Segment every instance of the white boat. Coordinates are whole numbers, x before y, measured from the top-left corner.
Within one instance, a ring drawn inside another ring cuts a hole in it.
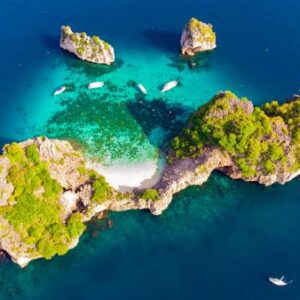
[[[54,92],[54,96],[58,95],[62,93],[66,90],[66,86],[62,86],[60,87]]]
[[[269,277],[269,281],[275,285],[280,286],[286,286],[294,281],[292,281],[292,280],[288,282],[286,281],[284,276],[280,277],[282,278],[275,278]]]
[[[138,84],[137,86],[140,91],[144,94],[146,95],[147,94],[147,90],[146,89],[142,84]]]
[[[171,89],[172,89],[178,85],[178,81],[176,80],[172,81],[171,81],[165,84],[161,90],[161,93],[163,93]]]
[[[103,87],[105,83],[102,81],[100,82],[93,82],[89,83],[88,88],[88,89],[92,89],[101,88]]]

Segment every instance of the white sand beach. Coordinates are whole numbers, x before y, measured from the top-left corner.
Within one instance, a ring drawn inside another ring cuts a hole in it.
[[[156,160],[149,160],[141,163],[121,164],[117,164],[110,166],[104,166],[97,162],[88,161],[87,167],[95,170],[106,178],[110,185],[116,189],[121,192],[125,192],[133,190],[135,188],[149,188],[156,184],[159,180],[165,163],[162,159]]]

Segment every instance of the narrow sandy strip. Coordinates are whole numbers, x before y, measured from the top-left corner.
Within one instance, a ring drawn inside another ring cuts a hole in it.
[[[99,173],[104,176],[110,185],[117,190],[121,192],[125,192],[133,190],[134,188],[138,188],[142,189],[149,188],[153,186],[160,180],[163,168],[165,164],[163,160],[159,159],[160,160],[148,160],[144,162],[139,163],[123,164],[115,164],[111,166],[104,166],[97,162],[87,161],[87,167],[95,170]]]

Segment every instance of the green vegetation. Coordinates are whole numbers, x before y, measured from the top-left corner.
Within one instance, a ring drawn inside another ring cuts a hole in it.
[[[120,201],[125,200],[131,200],[134,196],[135,195],[131,192],[121,193],[122,192],[117,192],[116,196],[116,200]]]
[[[72,31],[70,26],[63,26],[62,29],[62,35],[63,41],[66,37],[70,37],[72,35]]]
[[[82,47],[78,47],[76,50],[78,54],[82,56],[83,55],[85,51],[84,47],[80,46]]]
[[[73,32],[70,36],[71,40],[76,43],[79,42],[78,36],[74,33]]]
[[[239,99],[231,92],[220,93],[207,104],[202,107],[192,116],[187,125],[179,136],[175,137],[172,143],[172,154],[168,159],[177,158],[197,157],[202,155],[205,146],[217,146],[229,153],[234,159],[244,176],[249,177],[255,176],[259,172],[265,174],[270,174],[274,172],[279,165],[289,168],[289,163],[287,153],[290,153],[289,159],[293,160],[293,167],[299,166],[300,157],[299,153],[300,143],[300,98],[294,100],[280,106],[278,102],[274,102],[266,104],[261,108],[253,108],[252,103],[245,98]],[[292,139],[291,146],[289,143],[291,135]],[[294,151],[294,147],[299,150]]]
[[[145,200],[155,201],[159,200],[159,194],[157,190],[155,189],[147,189],[141,194],[141,198]]]
[[[216,41],[216,35],[214,31],[212,25],[203,23],[195,18],[191,18],[191,19],[188,24],[188,25],[192,32],[200,33],[197,36],[197,42],[200,43],[215,43]]]
[[[113,190],[111,186],[107,183],[106,179],[102,176],[93,171],[89,171],[90,180],[92,181],[93,185],[94,193],[92,199],[94,201],[100,204],[106,201],[107,200],[109,200],[113,193]]]
[[[100,45],[101,40],[100,40],[99,36],[93,36],[93,40],[96,45]]]
[[[68,35],[72,34],[72,30],[70,26],[66,25],[68,26],[63,26],[63,32],[67,35]]]
[[[61,255],[66,253],[69,244],[84,231],[85,226],[82,222],[80,214],[72,215],[66,223],[62,218],[62,208],[59,202],[62,192],[62,186],[50,176],[47,163],[41,161],[37,147],[34,143],[24,149],[18,144],[14,143],[5,146],[5,152],[4,156],[8,158],[10,162],[10,166],[8,173],[7,181],[13,184],[15,190],[9,200],[9,205],[0,207],[0,214],[4,216],[20,236],[23,241],[30,245],[35,245],[39,254],[48,259],[57,254]]]
[[[105,50],[109,50],[110,47],[108,43],[104,41],[103,42],[103,46]]]
[[[81,32],[80,35],[83,39],[86,39],[87,38],[87,34],[85,32]]]
[[[85,225],[82,222],[82,218],[80,214],[78,213],[74,213],[76,214],[72,214],[69,220],[67,229],[68,231],[68,233],[71,238],[75,238],[79,236],[85,229]]]
[[[76,46],[76,51],[79,56],[83,56],[86,51],[88,47],[91,51],[91,55],[88,57],[92,60],[96,59],[97,55],[98,54],[102,54],[103,50],[101,46],[102,43],[103,45],[104,50],[108,51],[110,49],[110,45],[107,43],[101,40],[99,36],[93,36],[92,38],[88,36],[85,32],[77,33],[73,33],[70,26],[63,26],[62,29],[62,36],[63,42],[67,37],[69,38],[73,41],[75,48]]]
[[[281,105],[279,105],[278,101],[274,101],[264,104],[262,108],[266,114],[273,118],[277,117],[283,119],[288,128],[292,138],[291,144],[295,148],[296,162],[294,166],[297,170],[300,166],[300,96],[295,96],[294,98],[287,102]]]

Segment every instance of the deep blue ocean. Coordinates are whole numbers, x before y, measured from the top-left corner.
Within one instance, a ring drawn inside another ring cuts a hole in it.
[[[282,101],[300,91],[300,1],[259,0],[249,1],[227,0],[222,1],[184,0],[92,0],[88,1],[46,0],[0,0],[0,91],[0,145],[40,135],[76,140],[85,146],[86,154],[97,158],[109,165],[117,161],[134,162],[156,157],[159,149],[163,149],[171,137],[178,132],[186,119],[197,107],[206,102],[218,91],[228,89],[240,96],[248,96],[256,105],[275,99]],[[215,172],[204,186],[190,188],[178,194],[167,211],[157,218],[147,212],[135,211],[108,214],[113,223],[113,229],[105,229],[105,223],[93,221],[77,247],[64,256],[47,261],[38,259],[23,270],[8,261],[0,262],[0,299],[243,299],[300,299],[300,178],[282,186],[277,185],[267,188],[254,184],[231,180]],[[59,49],[60,26],[70,24],[74,30],[99,35],[114,46],[117,60],[113,67],[94,66],[77,59]],[[197,67],[193,69],[179,56],[179,40],[184,25],[192,16],[213,24],[217,35],[218,48],[212,53],[201,55],[196,59]],[[283,275],[295,282],[286,288],[273,287],[267,280],[268,276],[279,277]],[[82,87],[96,78],[108,82],[102,91],[86,92]],[[159,85],[174,79],[180,80],[180,86],[161,97],[159,93]],[[149,92],[146,99],[141,99],[132,86],[132,81],[144,83]],[[62,84],[68,84],[70,91],[57,98],[52,97],[53,91]]]

